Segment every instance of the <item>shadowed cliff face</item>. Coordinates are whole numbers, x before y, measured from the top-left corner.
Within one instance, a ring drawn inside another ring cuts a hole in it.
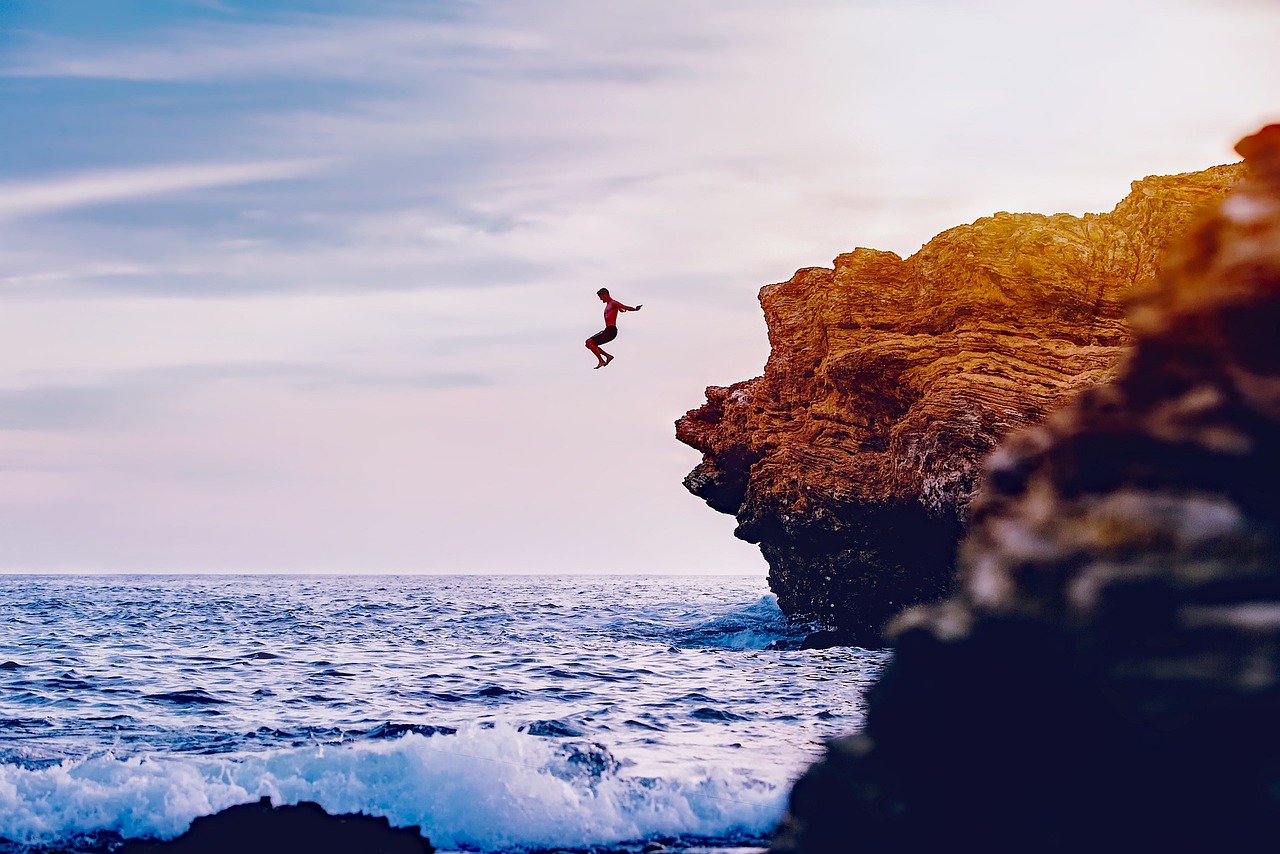
[[[1172,248],[1158,285],[1134,296],[1129,320],[1136,339],[1110,381],[1087,390],[1036,426],[1012,435],[989,457],[960,553],[956,589],[942,602],[913,609],[894,621],[895,660],[869,696],[865,730],[831,744],[825,757],[798,782],[772,849],[779,854],[830,852],[931,852],[955,847],[996,853],[1164,850],[1274,852],[1280,831],[1280,420],[1280,125],[1240,142],[1249,177]]]
[[[834,269],[810,268],[760,291],[772,351],[763,376],[724,388],[707,388],[707,403],[676,422],[677,439],[703,452],[703,462],[684,480],[687,488],[717,510],[737,516],[737,537],[759,544],[770,566],[770,583],[786,613],[819,619],[853,642],[875,646],[883,623],[904,606],[936,599],[949,589],[956,544],[964,527],[983,458],[1008,432],[1041,419],[1050,409],[1110,376],[1129,337],[1123,305],[1129,293],[1158,274],[1165,247],[1203,205],[1218,200],[1243,173],[1240,163],[1183,175],[1145,178],[1110,214],[1079,216],[1000,213],[942,233],[908,259],[862,248],[836,258]]]

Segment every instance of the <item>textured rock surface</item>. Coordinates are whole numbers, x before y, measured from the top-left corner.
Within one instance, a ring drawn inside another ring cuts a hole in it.
[[[958,587],[944,602],[914,609],[895,621],[895,660],[871,694],[864,733],[831,743],[826,758],[797,783],[774,852],[921,852],[957,848],[995,852],[1182,850],[1274,851],[1280,836],[1280,421],[1280,126],[1272,126],[1239,144],[1251,175],[1171,253],[1159,287],[1135,299],[1131,320],[1137,339],[1113,381],[1090,389],[1039,425],[1012,436],[991,456],[960,554]]]
[[[737,536],[759,544],[770,566],[770,582],[784,611],[838,627],[853,643],[876,644],[884,621],[906,605],[934,599],[945,593],[982,459],[1002,436],[1039,418],[1075,393],[1108,377],[1129,339],[1122,302],[1133,289],[1157,275],[1166,245],[1202,205],[1218,200],[1242,173],[1238,163],[1195,173],[1134,181],[1131,194],[1109,213],[1075,216],[1002,213],[941,233],[910,258],[864,248],[836,258],[834,269],[810,268],[760,291],[772,349],[763,376],[725,388],[707,388],[707,403],[677,421],[677,438],[705,454],[684,484],[714,508],[738,518]]]
[[[160,842],[128,842],[116,854],[280,854],[287,852],[301,854],[431,854],[436,850],[420,835],[418,827],[392,828],[386,818],[351,814],[331,815],[318,805],[310,802],[276,807],[265,797],[258,802],[233,806],[213,815],[197,818],[187,832],[173,840]]]

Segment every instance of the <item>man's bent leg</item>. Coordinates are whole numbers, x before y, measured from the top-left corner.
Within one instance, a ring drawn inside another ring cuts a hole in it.
[[[612,359],[610,355],[606,360],[606,355],[592,339],[586,339],[585,346],[599,359],[596,368],[602,367]]]

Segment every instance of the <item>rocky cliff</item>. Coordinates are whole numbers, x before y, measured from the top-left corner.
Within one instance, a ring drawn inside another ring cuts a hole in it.
[[[1122,306],[1130,293],[1159,274],[1166,246],[1201,206],[1217,200],[1242,176],[1239,163],[1188,174],[1142,179],[1110,213],[1078,216],[1000,213],[941,233],[910,258],[864,248],[836,258],[834,269],[810,268],[759,292],[772,349],[762,377],[707,391],[707,403],[676,422],[677,438],[705,454],[684,485],[717,510],[737,516],[737,536],[759,545],[770,567],[770,583],[784,611],[837,627],[846,642],[877,645],[881,625],[902,607],[942,596],[952,579],[955,548],[967,517],[982,460],[1004,434],[1035,421],[1080,391],[1109,377],[1130,337]]]
[[[1172,251],[1158,287],[1135,297],[1130,317],[1136,340],[1112,381],[1087,390],[1044,422],[1010,437],[989,459],[960,554],[958,587],[943,603],[917,608],[895,621],[895,659],[869,697],[865,730],[830,744],[826,758],[797,783],[773,852],[929,852],[954,848],[989,852],[1172,851],[1273,852],[1280,833],[1280,566],[1280,126],[1271,126],[1239,143],[1249,176]]]

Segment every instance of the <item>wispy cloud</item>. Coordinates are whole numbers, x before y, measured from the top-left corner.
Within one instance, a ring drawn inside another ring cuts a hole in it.
[[[407,370],[302,362],[230,362],[214,364],[196,364],[104,373],[84,372],[72,382],[54,378],[42,383],[39,376],[26,377],[28,384],[0,389],[0,430],[57,431],[97,430],[110,424],[133,425],[158,421],[164,412],[198,397],[215,384],[280,388],[308,394],[348,392],[354,390],[412,394],[435,390],[475,388],[493,385],[495,380],[481,372],[412,367]]]
[[[485,29],[413,18],[354,19],[343,16],[324,18],[309,16],[290,23],[231,23],[148,31],[134,35],[128,43],[104,45],[63,38],[33,37],[0,67],[0,76],[92,78],[140,81],[230,80],[273,78],[384,79],[408,73],[418,74],[445,66],[484,68],[492,54],[544,54],[548,46],[542,37],[512,29]]]
[[[101,204],[187,191],[293,178],[315,172],[327,164],[325,160],[309,159],[242,163],[204,163],[93,172],[31,182],[13,182],[0,184],[0,221]]]
[[[0,389],[0,430],[63,430],[77,428],[97,427],[120,412],[120,397],[107,388],[53,386],[12,389]]]
[[[901,0],[718,0],[681,4],[634,0],[327,0],[323,3],[199,1],[134,4],[97,27],[34,2],[27,30],[6,29],[0,66],[0,214],[0,465],[32,472],[0,478],[0,531],[9,564],[258,567],[267,555],[289,566],[372,568],[515,566],[541,551],[568,568],[593,567],[614,517],[643,516],[654,530],[694,531],[680,480],[697,456],[670,441],[670,420],[696,402],[702,385],[750,376],[768,355],[756,289],[861,244],[908,254],[941,229],[999,210],[1105,210],[1145,173],[1184,171],[1231,159],[1230,143],[1275,109],[1280,8],[1273,0],[1054,0],[1050,2]],[[647,308],[624,327],[618,368],[594,373],[582,340],[599,326],[599,285]],[[634,569],[724,557],[677,532],[618,558]],[[591,482],[601,455],[622,448],[628,493],[618,504],[561,484]],[[489,554],[475,546],[496,512],[518,528]],[[707,543],[733,542],[726,527],[707,533]],[[527,514],[527,494],[547,498]]]
[[[193,384],[228,381],[279,384],[298,390],[311,391],[335,390],[349,388],[412,391],[417,390],[467,388],[494,385],[494,379],[480,372],[451,370],[432,370],[415,366],[405,370],[394,371],[389,369],[314,362],[245,362],[239,363],[196,364],[122,373],[114,382],[124,385],[142,385],[153,387],[190,388]]]

